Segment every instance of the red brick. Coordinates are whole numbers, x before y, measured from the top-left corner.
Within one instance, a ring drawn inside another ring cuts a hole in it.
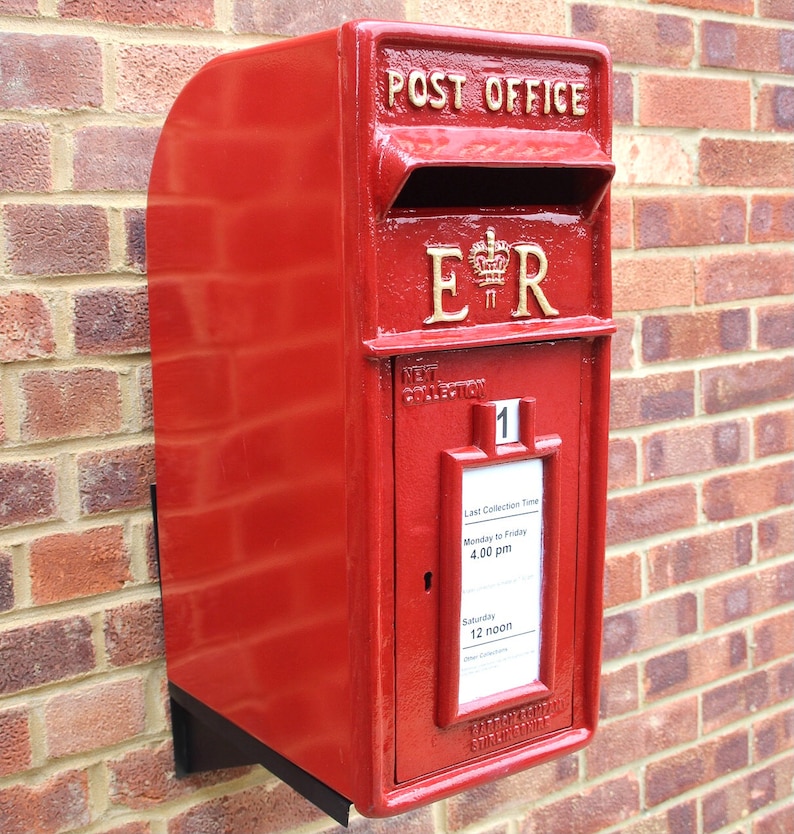
[[[780,412],[775,412],[758,415],[755,419],[755,424],[754,428],[756,456],[757,458],[794,451],[794,414],[790,409]]]
[[[145,286],[128,289],[109,287],[81,291],[75,296],[73,326],[76,349],[82,354],[112,354],[147,351],[149,342],[148,311],[148,298]]]
[[[790,509],[775,515],[758,521],[758,554],[759,560],[765,560],[787,554],[794,549],[794,513]]]
[[[54,775],[42,784],[30,785],[13,785],[0,790],[0,830],[5,834],[49,834],[76,829],[88,825],[90,818],[88,772],[75,770]]]
[[[743,253],[731,255],[713,255],[699,260],[697,266],[697,302],[704,304],[758,297],[763,298],[779,295],[790,295],[794,290],[794,252],[783,251],[777,252],[754,251],[750,249]]]
[[[794,55],[791,51],[791,33],[785,30],[749,25],[739,25],[705,19],[702,24],[702,31],[701,65],[764,72],[791,72]]]
[[[609,445],[609,464],[608,485],[609,489],[617,489],[623,487],[634,486],[637,482],[637,453],[635,443],[632,439],[611,439]]]
[[[115,372],[101,369],[78,369],[67,371],[31,371],[22,376],[20,384],[24,414],[22,425],[22,435],[24,439],[35,440],[75,436],[87,436],[111,433],[119,430],[122,424],[121,409],[121,394],[118,376]]]
[[[719,830],[727,830],[728,825],[744,820],[748,815],[777,801],[786,795],[780,787],[791,782],[791,766],[779,766],[787,773],[776,773],[776,767],[772,766],[749,773],[739,774],[729,782],[705,794],[702,799],[704,834],[710,834]]]
[[[709,690],[702,695],[703,711],[703,733],[708,734],[737,721],[746,720],[748,716],[775,705],[776,699],[780,697],[780,683],[774,679],[780,677],[779,670],[769,670],[747,675]]]
[[[447,819],[449,831],[459,831],[487,818],[545,798],[551,793],[575,782],[580,773],[576,756],[567,756],[506,778],[492,781],[449,799]],[[432,824],[418,834],[434,830]]]
[[[199,831],[258,832],[279,832],[320,820],[323,816],[319,810],[283,783],[278,783],[275,787],[259,786],[247,789],[237,793],[208,799],[171,818],[169,822],[168,834],[194,834]]]
[[[631,318],[617,318],[615,322],[617,329],[611,340],[611,364],[612,370],[631,370],[634,366],[635,354],[633,342],[634,338],[635,320]]]
[[[611,208],[611,241],[613,249],[630,249],[633,244],[632,199],[616,197],[612,199]]]
[[[129,557],[120,525],[93,529],[77,533],[61,533],[34,540],[30,546],[30,568],[33,600],[37,604],[44,604],[116,590],[132,579],[129,567]]]
[[[794,654],[794,610],[788,610],[776,616],[771,616],[754,625],[754,642],[755,646],[754,663],[759,665]]]
[[[44,710],[44,717],[49,757],[56,758],[76,754],[114,745],[143,732],[145,728],[145,694],[142,680],[138,678],[83,686],[49,698]]]
[[[794,304],[764,307],[757,310],[758,320],[758,347],[764,349],[775,349],[794,346]]]
[[[756,469],[735,472],[728,475],[719,475],[707,481],[703,488],[705,516],[711,521],[718,521],[755,514],[794,502],[794,461],[787,461],[780,464]]]
[[[186,45],[147,44],[119,46],[116,61],[116,81],[117,111],[122,112],[164,114],[169,110],[178,93],[206,62],[218,54],[218,50],[203,47]]]
[[[701,786],[748,764],[748,739],[745,729],[690,748],[686,751],[667,758],[649,763],[646,769],[646,802],[651,807]]]
[[[794,144],[780,141],[761,141],[702,138],[699,148],[700,158],[699,180],[702,185],[758,187],[791,187],[794,182]]]
[[[155,807],[165,802],[193,793],[199,788],[222,783],[239,776],[247,770],[241,768],[203,773],[177,779],[174,772],[174,753],[170,743],[157,747],[136,749],[115,760],[107,761],[107,768],[109,776],[108,797],[113,806],[123,806],[135,810],[143,810]]]
[[[775,18],[785,20],[794,20],[794,8],[788,0],[760,0],[759,11],[761,16],[771,18]],[[794,830],[794,826],[791,826],[792,830]]]
[[[535,805],[519,830],[521,834],[548,834],[552,832],[576,832],[580,834],[593,834],[640,814],[640,788],[635,774],[627,774],[595,786],[585,788],[576,794],[539,807]]]
[[[694,183],[695,171],[692,148],[683,142],[681,138],[663,133],[642,133],[630,134],[619,133],[614,136],[613,156],[616,166],[615,186],[644,185],[688,186]]]
[[[697,499],[693,485],[686,484],[662,489],[647,490],[637,494],[617,497],[609,500],[607,506],[607,543],[611,545],[641,540],[653,536],[693,526],[697,520]]]
[[[638,714],[623,718],[601,727],[594,740],[586,751],[587,771],[588,777],[592,778],[625,765],[629,750],[633,759],[641,759],[666,749],[695,741],[698,735],[698,705],[695,697],[670,701],[665,705],[648,708]]]
[[[17,275],[82,274],[105,272],[109,264],[108,222],[103,208],[86,205],[8,205],[4,210],[8,244],[8,254],[11,270]]]
[[[783,565],[777,565],[745,575],[732,578],[717,584],[712,584],[705,590],[704,605],[704,627],[710,629],[784,605],[794,602],[794,561]]]
[[[694,26],[686,17],[655,13],[624,8],[577,4],[572,7],[572,34],[605,43],[609,47],[615,62],[673,67],[688,67],[694,54]]]
[[[37,294],[18,291],[13,291],[0,296],[0,361],[8,362],[50,356],[54,352],[55,348],[52,314],[48,304]]]
[[[30,16],[36,16],[38,13],[38,4],[37,0],[0,0],[0,12],[6,14]]]
[[[292,35],[306,34],[338,26],[340,21],[339,8],[331,4],[321,3],[317,4],[295,5],[288,3],[262,3],[257,0],[235,0],[233,26],[235,32]],[[366,16],[375,18],[391,20],[405,20],[405,5],[399,0],[371,0],[366,7]]]
[[[0,463],[0,527],[42,521],[58,517],[57,473],[52,461],[24,461],[22,462]]]
[[[15,602],[13,559],[10,553],[4,552],[0,552],[0,612],[7,611],[13,609]]]
[[[0,750],[0,776],[7,776],[26,770],[31,764],[32,758],[29,716],[27,709],[19,708],[0,711],[0,736],[3,740]]]
[[[0,90],[0,107],[8,109],[46,109],[69,110],[100,107],[102,103],[102,60],[100,48],[93,38],[49,35],[32,35],[16,33],[0,34],[0,77],[4,78]]]
[[[731,570],[750,563],[752,556],[752,527],[748,523],[738,527],[718,530],[652,548],[648,554],[648,579],[650,592],[654,593]]]
[[[615,261],[613,268],[613,298],[615,310],[620,311],[650,310],[662,307],[680,306],[685,307],[690,305],[693,299],[695,282],[693,265],[691,259],[686,257],[635,258]]]
[[[127,603],[104,612],[104,632],[105,648],[110,664],[116,667],[126,666],[150,661],[162,657],[164,653],[164,643],[161,606],[159,599]]]
[[[62,620],[53,620],[14,629],[0,633],[0,692],[5,693],[19,692],[29,688],[73,677],[91,670],[94,665],[94,653],[90,621],[85,617],[78,616]]]
[[[778,85],[762,85],[758,95],[756,104],[757,116],[757,124],[756,129],[768,132],[785,132],[794,131],[794,87]]]
[[[778,195],[752,195],[751,200],[751,211],[749,233],[750,243],[772,242],[794,240],[794,197]]]
[[[623,555],[615,556],[608,556],[605,563],[604,590],[604,607],[608,608],[623,604],[640,598],[642,593],[641,572],[641,560],[636,552]]]
[[[613,717],[637,710],[639,703],[638,674],[637,665],[632,664],[611,672],[607,670],[602,671],[600,698],[600,714],[602,718]]]
[[[642,74],[639,80],[640,124],[649,126],[749,130],[751,126],[751,90],[749,81],[707,78],[701,76],[659,75]],[[728,107],[724,106],[726,101],[732,104]]]
[[[650,659],[644,665],[644,687],[646,699],[651,701],[702,686],[748,668],[748,648],[745,634],[741,631],[712,638],[700,639],[696,642]]]
[[[697,831],[698,821],[698,814],[697,803],[694,799],[671,807],[656,813],[644,811],[638,819],[615,830],[613,834],[690,834]]]
[[[694,375],[690,372],[679,372],[675,373],[612,380],[611,427],[614,429],[625,428],[694,416]]]
[[[754,820],[753,823],[752,834],[790,834],[794,829],[794,803],[788,803],[780,807],[771,811],[767,814]]]
[[[134,4],[123,0],[59,0],[58,13],[62,18],[84,19],[115,23],[138,25],[154,24],[159,25],[179,25],[200,28],[212,28],[214,21],[214,10],[212,0],[138,0]]]
[[[124,214],[125,244],[125,264],[137,272],[142,273],[146,270],[145,214],[145,209],[125,209]]]
[[[153,157],[159,134],[159,128],[149,127],[108,127],[90,126],[77,131],[74,141],[74,185],[76,189],[91,191],[146,191]]]
[[[0,125],[0,191],[40,192],[48,190],[51,186],[50,149],[50,132],[44,125],[9,122]]]
[[[694,594],[686,593],[675,597],[644,605],[643,607],[606,616],[604,620],[603,654],[604,660],[627,656],[632,653],[658,646],[694,632],[697,627],[697,599]]]
[[[701,370],[701,379],[704,407],[707,413],[712,414],[764,404],[789,398],[794,394],[794,357],[786,357],[779,359],[761,360],[754,362]]]
[[[123,448],[84,453],[78,456],[78,480],[81,511],[88,515],[108,511],[148,506],[150,501],[149,486],[155,482],[153,451],[151,446],[135,446]]]
[[[431,808],[417,808],[397,817],[376,820],[359,818],[352,821],[348,830],[349,834],[425,834],[430,831],[434,830],[433,814]],[[507,826],[498,824],[483,829],[483,834],[508,834]]]
[[[615,124],[632,125],[634,120],[634,102],[633,79],[629,73],[622,73],[618,72],[614,74],[613,85],[613,117]]]
[[[775,756],[787,750],[794,749],[794,710],[790,706],[787,710],[769,717],[765,717],[753,723],[753,760],[758,761]]]
[[[720,468],[749,460],[749,430],[745,421],[730,421],[732,422],[704,424],[681,428],[674,428],[657,432],[644,439],[643,446],[644,478],[648,481]]]
[[[729,196],[678,196],[672,197],[635,198],[634,204],[637,248],[682,247],[746,242],[746,204],[744,198]]]
[[[742,351],[750,348],[750,312],[748,308],[734,308],[725,310],[653,316],[646,316],[642,323],[642,359],[646,363],[724,354],[734,351]]]

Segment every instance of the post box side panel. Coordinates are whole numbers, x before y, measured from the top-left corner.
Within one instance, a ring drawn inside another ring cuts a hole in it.
[[[181,94],[164,128],[154,164],[147,223],[160,550],[169,678],[179,687],[340,792],[350,794],[350,680],[346,538],[343,298],[341,271],[341,171],[337,37],[332,33],[294,43],[229,55],[208,64]]]

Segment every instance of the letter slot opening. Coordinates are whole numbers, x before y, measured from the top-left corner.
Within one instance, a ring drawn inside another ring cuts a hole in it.
[[[611,171],[596,168],[532,167],[423,166],[413,169],[392,205],[392,210],[426,210],[459,208],[466,211],[497,208],[560,207],[589,217],[598,206],[611,180]]]

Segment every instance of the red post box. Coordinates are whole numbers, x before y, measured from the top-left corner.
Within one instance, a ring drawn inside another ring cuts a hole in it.
[[[606,49],[579,41],[404,24],[354,22],[325,33],[231,54],[208,63],[179,96],[161,134],[151,180],[147,227],[157,475],[157,511],[167,659],[178,761],[183,771],[258,760],[344,822],[351,802],[365,815],[387,816],[575,750],[592,738],[598,710],[611,319],[609,221],[611,76]]]

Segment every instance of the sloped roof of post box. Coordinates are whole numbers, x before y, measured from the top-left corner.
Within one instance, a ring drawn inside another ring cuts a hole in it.
[[[529,131],[511,128],[482,130],[450,127],[394,128],[383,133],[377,146],[377,153],[374,197],[376,219],[383,220],[413,171],[422,167],[457,166],[461,167],[581,169],[596,173],[594,180],[597,184],[588,195],[582,206],[584,218],[592,215],[605,195],[615,170],[615,164],[590,134],[555,131]]]

